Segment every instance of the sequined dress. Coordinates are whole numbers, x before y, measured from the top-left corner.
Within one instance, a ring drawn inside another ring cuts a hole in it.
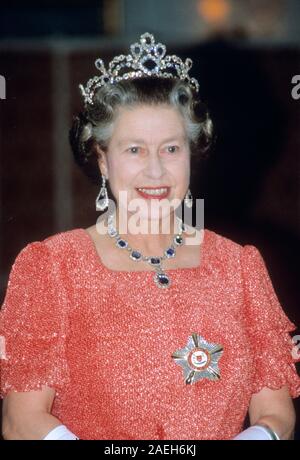
[[[6,293],[0,316],[0,336],[5,337],[5,359],[1,359],[1,377],[0,394],[2,398],[10,391],[39,390],[43,384],[55,388],[56,394],[51,413],[82,439],[152,439],[182,440],[230,439],[242,431],[251,396],[265,386],[275,390],[287,384],[291,396],[295,398],[300,395],[300,381],[295,365],[300,358],[292,354],[293,345],[290,334],[296,327],[285,314],[276,295],[264,261],[258,249],[251,245],[243,246],[206,228],[200,249],[201,263],[199,267],[168,270],[172,283],[168,289],[159,289],[153,281],[154,271],[114,271],[104,265],[89,234],[82,227],[50,236],[44,240],[31,242],[20,251],[11,269]],[[171,356],[173,352],[186,346],[188,337],[195,332],[209,342],[221,344],[224,351],[218,363],[221,378],[214,381],[204,378],[190,385],[185,383],[182,369]]]

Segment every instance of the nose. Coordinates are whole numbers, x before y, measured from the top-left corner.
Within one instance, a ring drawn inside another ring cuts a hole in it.
[[[156,151],[151,151],[147,157],[147,163],[145,167],[145,176],[154,179],[160,179],[164,174],[164,167],[162,163],[162,161],[159,155]]]

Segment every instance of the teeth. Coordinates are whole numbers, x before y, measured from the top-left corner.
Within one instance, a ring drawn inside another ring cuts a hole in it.
[[[161,195],[167,192],[168,189],[167,188],[153,189],[148,189],[140,188],[137,190],[143,191],[141,192],[146,193],[150,195]]]

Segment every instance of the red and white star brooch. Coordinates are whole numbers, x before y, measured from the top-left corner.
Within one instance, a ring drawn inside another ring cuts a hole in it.
[[[190,384],[194,383],[203,378],[207,378],[211,380],[216,380],[220,379],[220,371],[218,367],[218,361],[223,353],[223,349],[222,345],[207,342],[204,338],[194,332],[188,339],[187,346],[176,351],[171,355],[175,362],[183,368],[185,384]]]

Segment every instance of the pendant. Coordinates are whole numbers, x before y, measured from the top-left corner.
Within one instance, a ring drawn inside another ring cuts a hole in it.
[[[100,191],[95,201],[97,211],[103,211],[108,205],[108,198],[107,191],[106,187],[104,187],[102,186]]]
[[[207,342],[203,337],[195,333],[193,333],[188,339],[187,346],[176,351],[171,355],[175,362],[183,368],[184,378],[185,384],[192,384],[203,378],[207,378],[212,381],[220,379],[220,371],[218,367],[218,362],[222,355],[223,351],[223,345]]]
[[[154,280],[157,286],[161,288],[167,288],[171,285],[171,281],[168,275],[160,268],[160,270],[157,270],[156,274],[154,276]]]

